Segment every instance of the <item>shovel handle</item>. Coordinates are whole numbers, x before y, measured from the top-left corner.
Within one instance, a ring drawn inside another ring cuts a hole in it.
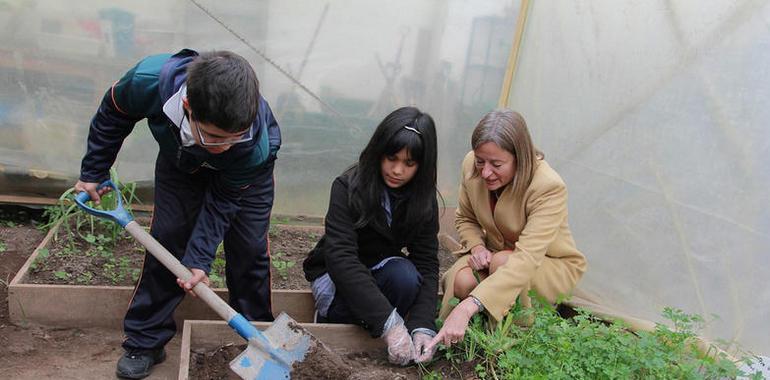
[[[186,282],[192,277],[191,271],[186,267],[153,237],[148,233],[137,223],[134,221],[125,226],[126,231],[130,234],[141,244],[160,262],[177,277]],[[214,310],[219,316],[228,321],[234,317],[238,313],[223,300],[208,286],[204,282],[199,282],[193,289],[195,295],[202,300]]]
[[[186,282],[192,277],[192,272],[154,238],[141,227],[124,208],[120,194],[116,194],[118,200],[115,210],[100,210],[90,207],[86,204],[90,199],[89,193],[81,192],[74,198],[77,205],[85,211],[93,215],[111,220],[119,224],[143,246],[160,262],[177,277]],[[270,348],[270,344],[263,335],[240,314],[235,311],[228,303],[223,300],[210,288],[205,284],[200,282],[191,290],[210,307],[246,340],[254,339],[265,348]],[[109,180],[100,184],[96,190],[108,186],[117,192],[117,186]]]

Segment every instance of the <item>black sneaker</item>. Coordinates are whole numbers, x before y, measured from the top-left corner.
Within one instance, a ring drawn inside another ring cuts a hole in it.
[[[164,361],[166,357],[165,351],[162,347],[158,349],[127,349],[118,361],[117,366],[116,375],[121,378],[132,379],[141,379],[147,377],[151,371],[151,367]]]

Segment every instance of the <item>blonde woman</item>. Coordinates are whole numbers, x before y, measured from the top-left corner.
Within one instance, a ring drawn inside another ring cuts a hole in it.
[[[576,248],[567,220],[567,190],[563,181],[544,159],[543,154],[535,149],[523,117],[512,110],[495,110],[485,115],[475,128],[471,139],[472,151],[467,154],[462,165],[462,176],[455,222],[464,251],[461,256],[442,278],[444,293],[440,315],[445,324],[431,343],[430,348],[441,342],[449,346],[462,340],[471,316],[483,311],[495,321],[501,320],[520,297],[523,305],[529,306],[528,290],[532,289],[553,303],[559,295],[571,293],[587,267],[585,256]],[[448,303],[455,296],[462,301],[453,309]]]

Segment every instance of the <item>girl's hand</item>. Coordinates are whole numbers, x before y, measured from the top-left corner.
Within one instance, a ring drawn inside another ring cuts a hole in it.
[[[436,350],[435,344],[428,349],[429,345],[433,338],[432,336],[422,332],[417,332],[413,333],[413,341],[415,353],[415,363],[426,363],[432,360],[434,354]]]
[[[480,271],[488,269],[492,258],[492,253],[483,245],[477,245],[471,249],[471,256],[468,261],[471,268],[476,271]]]

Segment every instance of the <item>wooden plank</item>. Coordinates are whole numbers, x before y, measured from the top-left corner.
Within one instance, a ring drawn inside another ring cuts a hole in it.
[[[27,279],[27,274],[31,265],[32,265],[39,254],[40,250],[48,246],[48,245],[55,235],[62,221],[53,226],[46,235],[41,242],[35,249],[27,260],[14,277],[9,285],[9,292],[11,287],[22,282]]]
[[[60,224],[56,224],[47,234],[14,277],[8,288],[9,316],[12,323],[23,324],[30,323],[61,327],[77,327],[88,326],[114,328],[122,328],[122,321],[133,294],[134,286],[94,286],[43,284],[31,284],[25,283],[29,277],[30,267],[39,256],[41,250],[49,246]],[[309,290],[273,290],[271,300],[274,316],[284,311],[300,322],[312,322],[314,315],[314,301]],[[195,297],[186,297],[175,311],[175,318],[179,324],[186,319],[208,319],[215,320],[219,318],[210,308]],[[308,229],[322,233],[323,226],[282,225],[281,228],[294,229]],[[222,299],[228,300],[227,289],[214,289]]]
[[[9,285],[9,302],[10,320],[17,324],[38,324],[55,327],[81,327],[85,326],[115,328],[122,328],[122,322],[133,293],[133,287],[87,286],[66,285],[18,284]],[[314,315],[314,302],[310,290],[272,290],[273,314],[277,316],[280,312],[285,311],[296,320],[300,322],[312,322]],[[206,304],[194,297],[185,297],[175,312],[175,319],[180,326],[185,319],[204,319],[215,320],[220,319]],[[216,294],[227,301],[228,295],[227,289],[215,289]]]
[[[186,320],[183,326],[181,348],[180,346],[179,369],[178,375],[179,379],[183,379],[188,380],[189,376],[189,371],[191,355],[190,356],[191,349],[190,345],[191,339],[191,332],[193,328],[190,326],[193,321]],[[182,369],[182,368],[184,368],[184,373]]]
[[[228,344],[244,344],[244,340],[240,337],[223,321],[187,320],[184,325],[181,344],[179,380],[189,380],[190,354],[192,350],[213,349]],[[300,323],[308,331],[334,351],[339,353],[354,352],[369,352],[377,350],[384,350],[386,346],[381,339],[373,338],[361,327],[347,324],[328,324]],[[271,323],[263,322],[255,322],[254,324],[258,329],[263,330],[269,327]]]
[[[57,204],[58,198],[39,197],[29,196],[3,195],[0,195],[0,203],[20,205],[48,206]],[[150,204],[132,204],[131,206],[132,210],[146,212],[151,212],[154,207]]]

